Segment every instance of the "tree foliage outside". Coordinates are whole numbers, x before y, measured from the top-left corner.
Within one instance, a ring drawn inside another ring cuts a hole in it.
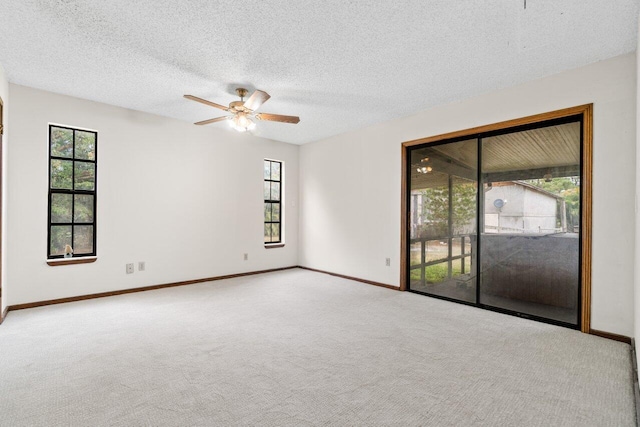
[[[418,231],[418,237],[434,239],[450,236],[449,229],[449,186],[443,187],[429,188],[421,190],[422,198],[422,224]],[[452,188],[452,225],[452,235],[468,234],[473,231],[475,222],[477,190],[476,183],[460,178],[454,177]]]
[[[549,181],[542,179],[534,179],[523,181],[529,184],[537,187],[557,195],[563,197],[566,207],[567,225],[569,232],[580,225],[580,178],[576,176],[572,177],[566,177],[554,178]],[[561,225],[560,218],[556,219],[559,227]]]

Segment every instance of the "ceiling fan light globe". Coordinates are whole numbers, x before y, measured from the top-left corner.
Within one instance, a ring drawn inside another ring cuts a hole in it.
[[[256,125],[246,114],[242,113],[237,113],[231,121],[231,124],[234,129],[240,132],[245,132],[254,129]]]

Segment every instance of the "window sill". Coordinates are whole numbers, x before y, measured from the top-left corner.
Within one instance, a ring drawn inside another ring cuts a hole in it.
[[[281,248],[285,246],[285,244],[283,243],[280,243],[276,244],[266,244],[264,245],[265,249]]]
[[[97,261],[97,257],[79,257],[77,258],[71,258],[49,259],[47,261],[48,266],[58,266],[76,264],[92,263]]]

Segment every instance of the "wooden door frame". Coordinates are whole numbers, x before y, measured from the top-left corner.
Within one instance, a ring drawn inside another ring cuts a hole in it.
[[[563,118],[571,116],[582,115],[582,149],[581,216],[580,223],[582,240],[581,253],[581,281],[580,285],[581,293],[581,317],[579,325],[581,331],[587,333],[591,332],[590,326],[591,316],[592,227],[592,182],[593,166],[592,162],[593,154],[593,104],[587,104],[578,106],[482,126],[404,142],[401,147],[402,152],[401,210],[400,290],[407,291],[407,241],[410,224],[407,191],[409,187],[407,162],[409,150],[412,146],[434,143],[449,139],[457,138],[526,125],[530,125],[550,120]]]

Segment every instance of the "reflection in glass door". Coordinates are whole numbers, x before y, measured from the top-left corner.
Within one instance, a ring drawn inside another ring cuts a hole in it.
[[[407,284],[411,291],[574,327],[578,326],[580,319],[581,216],[582,168],[582,116],[572,116],[529,126],[477,134],[472,139],[443,141],[439,143],[411,146],[408,158],[409,175],[408,201]]]

